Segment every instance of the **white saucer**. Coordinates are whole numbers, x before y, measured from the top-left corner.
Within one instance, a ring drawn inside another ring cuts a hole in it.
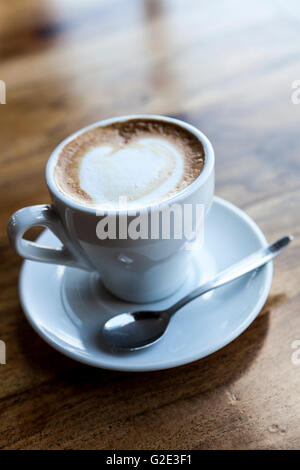
[[[187,305],[173,317],[167,332],[159,342],[143,350],[125,353],[110,352],[102,341],[100,331],[103,321],[119,312],[142,309],[144,305],[134,305],[122,301],[109,294],[102,286],[96,275],[75,269],[29,261],[25,261],[22,268],[19,285],[21,302],[28,320],[39,335],[48,343],[62,353],[81,362],[94,366],[110,369],[128,371],[146,371],[170,368],[186,364],[204,357],[225,346],[243,332],[255,319],[266,300],[271,286],[273,267],[271,262],[257,272],[248,275],[224,287],[211,292]],[[204,282],[216,273],[254,251],[266,245],[266,241],[260,229],[245,213],[230,203],[215,197],[205,228],[205,257],[200,259],[195,255],[194,263],[189,278],[176,294],[162,301],[147,305],[147,309],[159,309],[167,307],[194,288],[200,281]],[[45,245],[59,246],[58,241],[47,228],[39,238],[39,242]],[[203,263],[206,267],[204,275],[199,276],[199,269]]]

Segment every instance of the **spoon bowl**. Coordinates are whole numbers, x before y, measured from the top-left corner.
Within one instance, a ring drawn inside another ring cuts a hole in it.
[[[143,348],[148,346],[159,340],[166,330],[170,319],[169,315],[164,315],[162,311],[140,311],[135,313],[136,312],[121,313],[113,317],[106,322],[103,329],[103,336],[105,340],[117,349],[122,350],[131,350]],[[133,338],[135,339],[133,344]]]

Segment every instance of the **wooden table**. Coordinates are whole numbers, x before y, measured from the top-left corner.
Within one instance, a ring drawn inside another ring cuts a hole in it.
[[[1,160],[1,252],[0,337],[7,344],[7,365],[0,365],[0,448],[11,449],[291,449],[300,447],[300,356],[292,347],[293,342],[300,339],[300,131],[300,105],[292,103],[292,82],[300,77],[300,9],[297,0],[234,1],[128,0],[87,0],[80,2],[61,0],[11,0],[0,4],[0,77],[7,85],[7,104],[0,106]],[[64,357],[45,344],[25,321],[18,298],[18,280],[21,260],[8,245],[6,226],[9,215],[21,207],[50,201],[44,181],[44,167],[51,150],[72,131],[106,117],[139,112],[165,114],[181,118],[197,126],[209,136],[216,149],[216,194],[242,207],[260,226],[270,241],[289,231],[297,237],[285,254],[275,261],[275,274],[269,298],[257,320],[233,343],[211,356],[187,366],[161,372],[140,374],[119,373],[86,367]]]

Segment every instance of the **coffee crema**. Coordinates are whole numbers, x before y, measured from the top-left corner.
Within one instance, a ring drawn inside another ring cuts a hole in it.
[[[82,205],[92,207],[110,206],[114,208],[119,207],[120,198],[126,199],[128,206],[138,208],[161,202],[173,196],[187,187],[198,177],[204,167],[205,155],[203,145],[194,134],[174,123],[156,120],[150,119],[134,119],[112,123],[85,131],[67,143],[60,152],[54,170],[54,179],[58,188],[64,195]]]

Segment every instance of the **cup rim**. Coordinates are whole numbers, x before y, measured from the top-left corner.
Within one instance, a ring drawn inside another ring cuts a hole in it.
[[[105,119],[89,125],[73,133],[64,139],[52,152],[47,162],[45,172],[47,185],[52,195],[53,195],[65,205],[77,210],[94,214],[98,211],[104,215],[117,214],[123,214],[132,212],[141,214],[153,210],[163,210],[164,207],[168,207],[173,204],[181,202],[193,193],[206,182],[214,167],[215,158],[213,146],[205,134],[192,125],[184,121],[174,118],[168,116],[151,114],[137,114],[133,115],[127,115]],[[85,206],[66,196],[59,190],[54,180],[53,174],[58,155],[62,149],[67,143],[83,133],[94,128],[133,119],[150,119],[172,123],[176,124],[194,134],[201,142],[203,146],[205,154],[205,161],[203,169],[197,178],[185,188],[174,195],[160,202],[155,202],[139,208],[111,209],[102,209],[100,205],[96,207]]]

